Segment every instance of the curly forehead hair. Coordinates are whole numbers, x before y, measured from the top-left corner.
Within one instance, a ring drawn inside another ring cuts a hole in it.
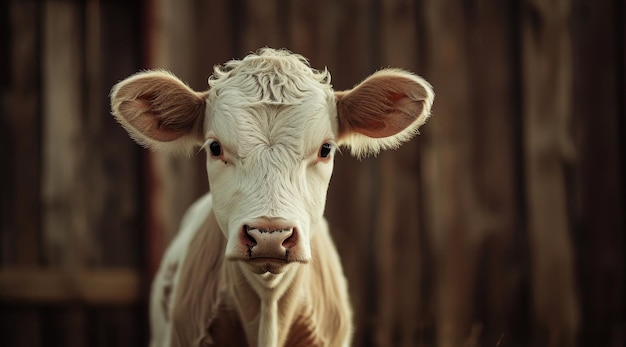
[[[330,72],[326,69],[320,71],[311,67],[307,59],[299,54],[295,54],[285,49],[262,48],[256,52],[247,56],[241,60],[232,60],[214,67],[214,73],[209,79],[209,86],[217,92],[222,88],[229,86],[234,86],[246,91],[246,95],[264,103],[279,104],[294,104],[314,91],[332,89]]]

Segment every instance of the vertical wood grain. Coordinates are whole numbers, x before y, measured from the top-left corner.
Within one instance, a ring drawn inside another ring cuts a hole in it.
[[[328,63],[320,59],[323,49],[321,45],[321,28],[324,26],[320,17],[320,13],[330,14],[326,9],[327,1],[322,1],[314,2],[303,0],[296,1],[291,1],[287,9],[289,11],[287,19],[287,27],[288,25],[287,35],[288,47],[309,59],[312,65],[320,69]],[[330,19],[326,24],[330,25]]]
[[[232,29],[235,24],[235,17],[237,14],[232,12],[230,7],[235,1],[222,0],[218,1],[198,1],[196,10],[199,14],[196,19],[196,27],[197,35],[195,38],[195,43],[197,47],[198,61],[198,66],[195,74],[197,89],[202,90],[208,88],[208,79],[213,73],[213,66],[226,62],[236,56],[233,47],[233,41],[236,40],[236,35]]]
[[[108,92],[115,83],[135,72],[140,66],[140,53],[141,43],[139,30],[141,21],[139,5],[132,2],[93,0],[88,0],[84,9],[85,33],[85,73],[86,99],[89,106],[84,128],[90,140],[90,162],[95,172],[86,179],[93,195],[90,207],[93,217],[90,223],[91,231],[96,239],[100,256],[97,266],[111,268],[130,268],[141,274],[146,275],[146,250],[148,246],[144,231],[143,214],[140,207],[142,200],[140,149],[111,115]],[[121,307],[85,307],[84,325],[85,335],[83,346],[109,346],[128,347],[146,344],[148,322],[146,316],[149,279],[144,276],[140,288],[140,301]]]
[[[623,143],[625,111],[620,102],[624,103],[624,72],[626,65],[620,59],[624,45],[619,30],[625,19],[618,2],[580,1],[572,3],[572,75],[573,88],[572,109],[577,148],[580,152],[575,167],[575,188],[579,193],[573,204],[570,219],[576,222],[575,231],[577,284],[580,289],[581,319],[581,346],[595,345],[616,346],[624,344],[626,335],[619,322],[624,313],[624,207],[624,161]]]
[[[50,264],[70,268],[94,263],[97,257],[94,241],[90,232],[88,205],[89,191],[83,186],[88,169],[85,165],[88,146],[87,139],[84,135],[84,111],[83,104],[84,94],[82,86],[84,63],[82,59],[83,46],[80,5],[69,2],[51,2],[44,5],[43,78],[43,155],[42,178],[43,226],[46,260]]]
[[[86,99],[89,104],[84,129],[89,139],[89,164],[95,172],[85,179],[92,195],[90,206],[92,216],[90,224],[99,248],[98,266],[144,268],[146,241],[142,229],[144,225],[140,205],[143,201],[141,195],[142,187],[140,147],[132,141],[126,132],[115,120],[111,114],[108,94],[111,87],[120,80],[135,72],[139,67],[141,42],[139,36],[139,22],[137,5],[120,2],[110,2],[98,0],[90,0],[85,8],[86,34],[85,71]]]
[[[0,184],[0,267],[21,265],[34,266],[40,263],[41,242],[40,225],[40,146],[39,126],[40,118],[41,92],[39,88],[39,68],[40,4],[11,1],[0,5],[2,25],[2,54],[0,70],[0,151],[5,159],[1,165]],[[11,307],[3,303],[0,307],[0,340],[4,344],[15,347],[42,346],[41,336],[42,320],[38,309],[34,307],[25,308]]]
[[[2,154],[6,160],[2,166],[3,189],[1,196],[1,231],[0,262],[4,265],[16,264],[27,265],[37,265],[40,261],[40,221],[40,133],[39,129],[41,100],[41,92],[39,88],[39,53],[40,25],[39,4],[12,1],[6,5],[7,29],[11,35],[6,42],[8,50],[6,72],[7,83],[2,85]]]
[[[176,233],[182,216],[191,203],[200,196],[208,191],[208,184],[204,170],[204,153],[200,152],[192,158],[157,152],[146,152],[146,162],[148,173],[148,185],[146,189],[149,215],[148,219],[149,237],[152,241],[150,272],[154,273],[159,263],[162,253]],[[196,16],[200,15],[196,10],[196,2],[192,0],[177,1],[171,0],[151,0],[149,3],[153,11],[149,26],[150,55],[146,58],[149,68],[161,68],[169,70],[188,83],[195,82],[192,86],[197,89],[206,88],[206,84],[201,86],[196,75],[198,63],[197,58]]]
[[[520,346],[527,345],[524,315],[526,309],[521,300],[527,293],[527,259],[524,255],[527,251],[527,237],[522,225],[521,183],[523,175],[520,171],[522,157],[521,146],[521,128],[519,62],[517,47],[519,43],[516,16],[517,3],[512,1],[484,2],[477,1],[464,5],[467,24],[465,47],[471,81],[467,88],[471,99],[469,104],[473,127],[471,169],[476,177],[472,181],[480,208],[476,221],[484,234],[482,244],[477,245],[478,259],[476,274],[476,289],[472,325],[480,329],[480,335],[476,338],[479,345],[495,345],[501,336],[506,336],[506,341]]]
[[[510,324],[507,308],[516,307],[523,278],[523,258],[515,257],[521,253],[513,241],[520,234],[516,160],[518,155],[516,129],[518,122],[514,57],[515,32],[511,22],[513,2],[488,3],[476,1],[424,1],[427,48],[427,77],[434,86],[437,95],[432,118],[426,125],[427,139],[424,143],[423,179],[428,230],[434,257],[436,336],[438,346],[479,345],[494,345],[505,330],[507,337],[515,336]]]
[[[288,48],[286,44],[286,38],[287,34],[283,28],[287,20],[284,16],[280,17],[280,7],[287,5],[278,0],[257,1],[253,0],[244,1],[245,11],[239,14],[245,19],[241,22],[242,28],[242,33],[239,46],[241,50],[239,53],[242,57],[263,47],[282,48]]]
[[[524,140],[529,242],[530,246],[533,308],[536,320],[535,343],[546,343],[550,346],[574,346],[580,317],[574,274],[572,228],[567,208],[568,192],[566,177],[568,167],[574,163],[577,155],[572,134],[572,54],[570,29],[571,13],[570,1],[563,0],[553,2],[525,1],[522,21]]]
[[[374,242],[376,249],[378,299],[376,308],[378,320],[376,326],[377,332],[374,336],[377,346],[415,346],[419,344],[420,324],[425,318],[424,313],[422,285],[424,279],[422,275],[423,255],[419,251],[422,247],[420,239],[420,219],[422,215],[419,209],[420,184],[418,175],[422,137],[417,136],[397,150],[381,153],[375,163],[380,176],[378,207],[378,219]],[[418,34],[415,15],[416,4],[408,1],[384,0],[379,5],[380,26],[379,59],[378,65],[402,68],[419,74],[417,56]]]
[[[428,139],[423,150],[424,203],[428,216],[428,225],[436,275],[434,286],[436,340],[438,346],[457,346],[467,344],[471,345],[472,299],[474,295],[477,251],[485,236],[485,230],[479,219],[483,213],[474,182],[476,175],[472,159],[476,148],[472,141],[474,132],[471,91],[474,87],[466,52],[464,33],[467,29],[467,21],[460,1],[424,1],[428,46],[428,78],[435,87],[437,101],[434,106],[432,119],[428,123]]]
[[[47,263],[51,265],[69,270],[75,270],[95,263],[98,257],[97,250],[90,225],[89,201],[90,193],[85,187],[86,179],[81,175],[88,175],[90,171],[86,165],[87,150],[89,146],[84,130],[85,121],[83,100],[85,96],[82,86],[84,75],[83,47],[81,8],[78,4],[70,2],[51,2],[44,4],[42,84],[43,94],[43,150],[42,187],[44,247]],[[85,339],[84,322],[84,313],[77,305],[64,310],[52,311],[44,315],[46,321],[41,337],[43,341],[49,340],[66,346],[80,346]]]
[[[250,1],[149,0],[142,6],[107,0],[25,2],[15,0],[0,4],[2,51],[0,110],[0,151],[5,159],[0,174],[0,266],[44,265],[59,268],[141,266],[144,248],[150,248],[148,273],[152,275],[188,204],[207,190],[203,152],[192,159],[143,152],[109,114],[107,95],[110,86],[141,68],[168,68],[199,91],[205,88],[213,66],[265,46],[286,47],[310,59],[314,68],[331,70],[335,89],[348,89],[380,67],[395,66],[415,71],[433,83],[436,95],[432,118],[422,129],[422,134],[395,151],[358,161],[345,153],[337,156],[325,211],[348,279],[355,316],[355,346],[619,346],[623,345],[624,187],[625,71],[626,6],[619,1],[447,0]],[[141,302],[131,307],[87,307],[77,304],[49,307],[3,302],[0,308],[0,346],[119,346],[144,345],[147,316]],[[147,215],[147,236],[141,235],[143,213]]]

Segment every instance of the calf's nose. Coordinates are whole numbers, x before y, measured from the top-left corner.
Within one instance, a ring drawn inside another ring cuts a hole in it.
[[[243,229],[243,236],[242,241],[248,249],[248,254],[250,258],[274,258],[287,259],[289,250],[297,244],[297,234],[294,227],[287,227],[283,225],[273,225],[269,224],[261,225],[254,225],[245,225]]]

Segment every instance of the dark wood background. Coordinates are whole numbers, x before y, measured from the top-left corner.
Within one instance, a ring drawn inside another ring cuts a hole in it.
[[[0,3],[0,346],[147,346],[147,297],[152,274],[187,205],[207,190],[203,153],[189,159],[150,153],[136,146],[109,113],[108,92],[114,83],[143,68],[168,68],[199,91],[205,89],[213,66],[265,46],[285,47],[308,57],[314,67],[330,69],[336,89],[347,89],[381,67],[392,66],[413,70],[433,83],[437,95],[431,120],[422,128],[422,134],[398,150],[360,161],[345,155],[337,158],[326,210],[349,282],[356,326],[354,346],[597,346],[622,347],[626,342],[624,292],[626,105],[626,6],[622,0],[347,0],[265,0],[33,1],[11,0]]]

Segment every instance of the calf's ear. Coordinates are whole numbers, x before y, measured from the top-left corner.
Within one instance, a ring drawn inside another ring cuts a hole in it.
[[[434,97],[431,85],[421,77],[399,69],[384,69],[373,74],[351,90],[335,92],[339,128],[338,143],[350,148],[352,155],[362,157],[371,154],[377,154],[381,149],[395,148],[418,132],[418,128],[425,123],[429,116]]]
[[[115,85],[110,92],[112,113],[119,122],[137,142],[151,149],[162,150],[170,152],[191,154],[195,148],[202,145],[204,140],[203,129],[207,93],[195,92],[175,76],[168,72],[159,70],[141,72],[129,77]]]

